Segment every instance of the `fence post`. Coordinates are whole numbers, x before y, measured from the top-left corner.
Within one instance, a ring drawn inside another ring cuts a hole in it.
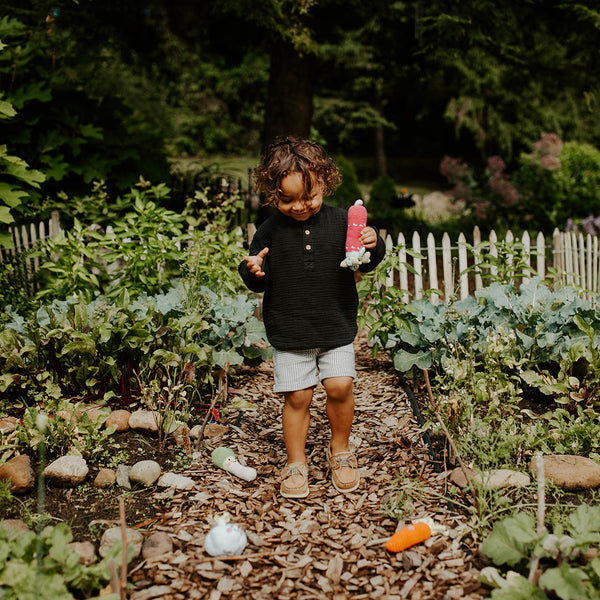
[[[438,290],[437,261],[435,242],[434,234],[430,232],[427,238],[428,257],[429,273],[429,286],[431,290]],[[439,304],[439,295],[435,293],[431,295],[431,302],[435,305]]]
[[[522,283],[526,283],[530,281],[531,269],[531,246],[530,237],[528,231],[524,231],[522,238],[522,246],[523,244],[522,257],[523,261],[526,266],[521,279]]]
[[[454,286],[452,264],[452,260],[451,243],[450,238],[447,232],[444,232],[442,240],[442,256],[444,280],[444,293],[445,301],[449,303],[454,291]]]
[[[398,236],[398,243],[399,249],[398,258],[399,280],[400,289],[408,291],[408,273],[406,265],[407,254],[406,253],[406,242],[403,234],[401,232]],[[409,299],[408,293],[404,293],[402,296],[402,302],[408,303]]]
[[[498,258],[497,237],[495,230],[491,230],[489,237],[489,241],[490,245],[489,253],[491,257]],[[492,260],[490,267],[490,275],[497,276],[498,272],[498,268],[496,264]]]
[[[483,285],[481,270],[479,267],[482,261],[481,244],[481,233],[479,228],[476,224],[473,231],[473,258],[475,270],[475,290],[482,289]]]
[[[392,260],[390,268],[386,273],[385,284],[386,289],[391,288],[389,287],[394,287],[395,280],[394,275],[394,265]],[[393,241],[391,235],[386,235],[386,237],[384,238],[386,250],[386,254],[391,252],[393,248]]]
[[[552,264],[556,274],[554,275],[555,279],[555,285],[562,282],[563,283],[565,282],[564,273],[565,269],[564,252],[564,234],[559,231],[556,227],[553,232]]]
[[[422,299],[423,281],[420,235],[416,230],[413,234],[413,250],[414,254],[413,259],[413,264],[415,271],[414,275],[415,299]]]
[[[537,236],[536,245],[537,258],[536,259],[536,267],[537,275],[543,279],[545,276],[545,257],[546,253],[545,246],[545,239],[543,234],[540,231]]]
[[[460,296],[462,300],[469,296],[468,265],[466,242],[465,234],[461,232],[458,238],[458,264],[460,284]]]

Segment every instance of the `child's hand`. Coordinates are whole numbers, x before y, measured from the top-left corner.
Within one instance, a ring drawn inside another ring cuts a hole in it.
[[[265,273],[262,269],[264,258],[269,251],[269,248],[264,248],[256,255],[243,257],[251,273],[256,277],[264,277]]]
[[[368,249],[374,249],[377,245],[377,233],[373,228],[369,227],[365,227],[362,231],[360,236],[360,240],[363,246]]]

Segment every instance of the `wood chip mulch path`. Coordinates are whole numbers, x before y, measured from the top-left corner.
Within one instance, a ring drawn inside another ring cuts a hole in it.
[[[358,375],[355,385],[356,414],[351,441],[358,457],[362,478],[358,491],[346,494],[337,493],[330,481],[324,452],[329,432],[324,408],[325,396],[322,386],[317,387],[311,411],[312,420],[307,443],[310,466],[310,495],[304,500],[289,500],[279,497],[279,473],[285,462],[280,418],[281,398],[272,392],[272,362],[244,371],[232,400],[240,399],[256,403],[258,411],[239,413],[234,410],[222,418],[229,429],[218,437],[206,439],[206,453],[184,473],[198,482],[194,490],[178,492],[153,529],[170,533],[176,544],[172,553],[140,562],[128,575],[135,588],[130,600],[298,599],[476,600],[487,594],[477,580],[478,572],[468,545],[469,530],[465,518],[452,512],[445,498],[445,474],[435,472],[407,397],[388,358],[381,356],[373,359],[363,339],[356,342]],[[405,485],[420,489],[405,522],[428,516],[449,528],[447,534],[436,536],[397,555],[386,552],[384,545],[399,524],[381,509],[392,490],[402,491]],[[244,528],[249,541],[241,557],[212,558],[204,549],[204,539],[211,526],[210,516],[225,512],[231,514],[231,521]],[[233,448],[240,461],[256,468],[259,476],[249,484],[213,466],[209,453],[219,445]]]

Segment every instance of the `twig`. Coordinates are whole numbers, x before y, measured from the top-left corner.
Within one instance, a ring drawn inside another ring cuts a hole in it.
[[[119,507],[122,541],[122,559],[121,572],[120,595],[121,600],[126,600],[127,572],[127,566],[128,562],[127,557],[128,553],[127,544],[127,537],[124,498],[121,496],[119,499]]]
[[[219,378],[217,391],[212,398],[210,407],[203,421],[195,446],[196,451],[200,451],[200,446],[204,437],[205,428],[216,405],[218,399],[220,399],[224,402],[227,398],[229,363],[227,362],[219,374]]]
[[[468,473],[467,468],[462,460],[461,456],[455,443],[442,418],[437,409],[432,390],[427,369],[423,369],[426,386],[432,409],[447,439],[463,473],[466,481],[468,482],[470,478]],[[476,507],[479,507],[479,503],[477,494],[474,488],[471,488],[471,492]]]

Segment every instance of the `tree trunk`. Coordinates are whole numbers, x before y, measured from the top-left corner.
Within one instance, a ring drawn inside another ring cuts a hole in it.
[[[271,57],[270,76],[264,122],[263,145],[266,146],[279,136],[292,135],[304,138],[309,137],[313,111],[313,88],[312,81],[314,76],[311,58],[305,55],[301,56],[291,44],[282,40],[274,44],[271,51]]]

